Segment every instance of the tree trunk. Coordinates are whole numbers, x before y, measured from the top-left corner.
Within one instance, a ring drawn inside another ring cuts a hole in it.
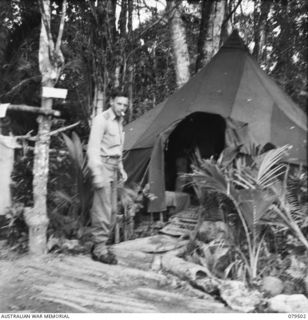
[[[25,219],[29,229],[29,252],[36,255],[47,254],[47,242],[46,233],[49,220],[47,214],[47,187],[49,168],[49,150],[50,140],[51,118],[50,116],[39,115],[37,119],[39,126],[37,135],[38,139],[35,145],[33,175],[33,188],[34,208],[28,208],[25,212]],[[50,0],[41,0],[40,5],[42,17],[40,38],[39,57],[39,66],[42,77],[42,86],[53,87],[58,79],[63,61],[63,57],[60,51],[60,46],[64,23],[66,0],[63,4],[63,15],[61,21],[56,48],[52,39],[50,27]],[[45,110],[52,110],[52,99],[42,97],[41,104],[41,108]]]
[[[133,86],[134,70],[133,66],[130,66],[129,69],[129,81],[128,85],[129,103],[129,108],[128,106],[129,112],[129,122],[133,121],[132,120],[133,114]]]
[[[133,118],[133,90],[134,70],[134,63],[131,53],[130,56],[128,60],[129,65],[128,70],[128,83],[129,103],[129,116],[128,121],[131,122]],[[133,21],[133,1],[128,1],[128,18],[127,22],[128,36],[129,48],[129,52],[132,52],[133,49],[132,44]]]
[[[118,25],[119,30],[122,37],[125,36],[126,32],[127,18],[127,0],[122,0],[121,3],[121,10],[119,18]]]
[[[215,1],[211,9],[207,30],[206,39],[204,43],[204,49],[203,47],[204,55],[204,65],[206,65],[218,51],[220,46],[220,38],[222,26],[225,15],[226,0],[222,0],[220,1]]]
[[[104,109],[104,104],[105,106],[104,102],[105,98],[103,97],[105,97],[104,90],[100,87],[102,86],[98,86],[97,89],[97,95],[96,108],[96,112],[97,114],[102,113]]]
[[[260,61],[262,59],[264,51],[265,41],[266,37],[267,21],[268,15],[272,4],[270,1],[262,0],[260,6],[260,11],[258,15],[257,12],[254,16],[255,21],[253,22],[255,23],[254,30],[254,39],[255,45],[253,50],[253,54],[256,58],[256,59]]]
[[[49,133],[51,128],[51,119],[52,118],[40,115],[37,119],[39,125],[38,132],[38,139],[35,145],[33,175],[33,189],[34,207],[25,212],[26,221],[29,227],[29,252],[38,255],[47,253],[47,245],[46,233],[49,220],[47,214],[47,207],[46,203],[48,174],[49,170],[49,153],[50,137]],[[40,69],[42,76],[42,86],[53,86],[53,82],[49,80],[52,70],[50,63],[48,50],[49,46],[49,41],[46,28],[46,22],[48,27],[50,27],[50,13],[49,6],[50,4],[48,0],[44,0],[43,3],[44,8],[48,21],[44,22],[42,17],[40,38],[39,59]],[[52,110],[52,99],[41,98],[41,108],[48,110]]]
[[[5,12],[6,14],[2,14],[0,17],[0,40],[1,38],[0,45],[0,66],[1,64],[1,67],[5,60],[5,53],[6,49],[9,39],[9,30],[5,24],[5,18],[8,16],[12,9],[12,6],[9,0],[2,0],[0,6],[0,11],[3,13]]]
[[[119,17],[118,24],[119,35],[117,40],[115,44],[115,48],[114,57],[115,61],[114,82],[114,88],[121,88],[124,84],[126,74],[125,65],[125,58],[124,56],[125,40],[127,36],[128,12],[128,6],[132,1],[122,0],[121,3],[121,9]],[[122,77],[121,74],[121,69],[122,71]]]
[[[228,1],[226,1],[225,6],[225,10],[223,22],[221,29],[221,35],[220,44],[223,45],[223,44],[230,35],[232,32],[232,20],[231,20],[234,13],[234,12],[240,3],[239,1],[237,5],[236,4],[236,8],[234,8],[231,12],[231,3],[228,3]]]
[[[117,60],[115,69],[114,82],[114,88],[119,88],[120,86],[120,76],[121,66],[119,60],[118,62]]]
[[[116,46],[117,31],[116,30],[116,20],[115,11],[117,2],[109,0],[99,0],[94,2],[90,1],[89,3],[92,14],[91,36],[92,58],[92,62],[93,84],[94,90],[92,102],[92,117],[106,108],[106,102],[107,88],[111,85],[114,87],[121,87],[120,78],[121,65],[120,50]]]
[[[129,35],[131,38],[131,34],[133,27],[132,23],[133,17],[133,1],[128,1],[128,19],[127,26]]]
[[[190,72],[189,68],[190,66],[190,62],[188,48],[186,38],[185,28],[181,16],[181,11],[180,9],[181,5],[181,1],[177,0],[168,0],[167,10],[169,11],[170,23],[170,31],[174,57],[175,63],[176,82],[178,88],[182,87],[190,78]]]
[[[212,8],[214,4],[214,0],[210,0],[208,1],[202,1],[201,12],[201,20],[198,39],[197,48],[197,57],[195,71],[196,73],[203,66],[204,54],[204,45],[206,37],[207,28],[208,26],[211,9]]]

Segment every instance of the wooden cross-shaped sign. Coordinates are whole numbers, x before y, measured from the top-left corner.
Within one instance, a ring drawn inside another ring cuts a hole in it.
[[[38,255],[47,253],[47,228],[49,220],[47,213],[47,186],[49,166],[49,152],[51,125],[51,117],[60,116],[60,112],[52,109],[53,99],[58,98],[64,99],[67,93],[67,89],[56,89],[54,87],[59,77],[64,65],[64,58],[61,49],[61,42],[63,33],[66,14],[67,0],[63,0],[62,5],[62,12],[60,21],[59,30],[56,42],[54,42],[51,32],[51,0],[38,0],[41,16],[41,25],[39,47],[38,57],[39,63],[39,68],[41,75],[42,91],[41,108],[23,105],[5,104],[0,104],[0,109],[5,116],[6,110],[13,110],[31,112],[37,113],[38,129],[34,153],[33,176],[33,208],[27,208],[24,213],[25,219],[29,229],[29,252]]]
[[[34,157],[33,180],[33,188],[34,208],[27,208],[24,213],[26,222],[29,227],[29,250],[33,253],[44,253],[46,250],[46,230],[48,222],[46,202],[48,173],[49,153],[49,145],[51,129],[51,117],[58,117],[61,115],[60,111],[52,109],[52,99],[55,98],[65,99],[67,94],[67,89],[59,89],[51,87],[42,87],[42,107],[29,106],[22,104],[12,104],[8,103],[4,104],[0,104],[0,118],[5,117],[7,110],[11,110],[39,114],[37,119],[39,126],[35,146]],[[32,235],[35,231],[38,235],[32,236]],[[37,240],[41,238],[45,240]]]

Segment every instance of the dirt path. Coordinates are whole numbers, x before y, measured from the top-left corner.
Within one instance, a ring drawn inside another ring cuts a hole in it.
[[[148,270],[141,270],[123,265],[111,266],[92,261],[89,256],[82,255],[78,256],[50,255],[43,259],[36,260],[27,256],[10,261],[0,259],[0,312],[97,312],[101,313],[106,312],[126,313],[137,312],[195,312],[206,313],[231,312],[231,310],[211,297],[180,282],[171,277]]]

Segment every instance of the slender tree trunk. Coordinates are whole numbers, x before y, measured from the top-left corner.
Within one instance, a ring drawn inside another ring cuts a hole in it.
[[[118,60],[119,55],[116,49],[116,40],[117,36],[116,27],[116,18],[115,14],[117,1],[109,0],[100,0],[96,1],[90,1],[89,3],[92,15],[91,37],[92,53],[92,72],[94,75],[93,85],[94,89],[92,103],[92,117],[106,109],[106,103],[107,89],[110,84],[115,87],[120,87],[120,82],[121,60]]]
[[[255,59],[261,60],[263,56],[265,43],[266,36],[267,22],[268,15],[272,4],[271,1],[261,0],[260,9],[260,11],[258,15],[257,12],[254,16],[255,21],[254,34],[254,39],[255,45],[253,51],[253,55],[257,58]]]
[[[9,30],[6,26],[5,28],[5,22],[4,20],[7,15],[6,14],[1,16],[0,17],[0,40],[1,38],[0,45],[0,64],[1,66],[4,62],[5,58],[5,53],[6,47],[8,42]],[[12,6],[9,0],[2,0],[1,6],[0,8],[2,12],[4,12],[8,13],[12,10]]]
[[[111,44],[114,44],[116,40],[117,31],[116,30],[116,11],[117,1],[111,0],[105,0],[105,4],[107,9],[107,29],[109,30],[110,34],[110,40]]]
[[[50,116],[39,115],[37,119],[39,124],[38,135],[38,140],[35,145],[33,175],[33,188],[34,208],[28,208],[25,212],[25,220],[29,227],[29,252],[36,255],[47,254],[47,242],[46,233],[49,220],[47,214],[47,187],[49,168],[49,152],[50,138],[51,120]],[[63,57],[60,51],[60,45],[63,31],[65,10],[66,6],[66,0],[63,4],[63,15],[61,21],[57,42],[55,46],[51,36],[50,23],[50,0],[40,0],[40,5],[42,17],[40,38],[39,57],[39,66],[42,77],[42,86],[50,87],[54,86],[60,74],[61,66],[63,63]],[[41,108],[45,110],[51,110],[53,102],[51,98],[46,98],[42,97]]]
[[[121,67],[120,62],[117,62],[116,65],[115,69],[114,82],[114,88],[119,88],[120,86],[120,82],[121,74],[120,76]]]
[[[127,17],[127,0],[122,0],[121,3],[121,10],[118,23],[119,27],[118,28],[120,32],[120,33],[123,37],[126,33]]]
[[[233,14],[231,11],[231,1],[229,4],[227,0],[225,4],[225,10],[223,22],[221,29],[221,35],[220,44],[223,45],[223,44],[230,35],[232,32],[232,18]],[[237,3],[240,4],[240,2]]]
[[[106,103],[107,89],[110,84],[116,87],[120,85],[118,75],[120,72],[120,63],[118,65],[117,54],[115,54],[116,28],[116,21],[115,17],[116,1],[106,0],[99,0],[95,2],[89,2],[92,15],[91,37],[92,53],[92,72],[94,75],[93,85],[94,89],[92,103],[92,117],[106,109]]]
[[[133,121],[132,120],[133,114],[133,86],[134,70],[133,66],[130,66],[129,69],[129,80],[128,84],[129,102],[129,122]]]
[[[211,9],[214,3],[214,0],[211,0],[207,1],[202,1],[201,10],[201,20],[198,39],[197,50],[197,57],[195,71],[196,73],[203,66],[204,54],[204,44],[205,42],[207,29],[210,15]]]
[[[156,40],[153,44],[152,56],[153,60],[153,72],[155,83],[155,90],[153,90],[153,97],[152,99],[154,107],[157,104],[156,99],[157,101],[156,94],[156,93],[159,87],[158,66],[157,49],[157,42]]]
[[[226,0],[217,0],[212,6],[207,29],[206,39],[204,43],[204,65],[206,65],[218,51],[220,46],[220,39],[222,24],[224,20],[225,14]]]
[[[33,188],[34,208],[26,210],[26,221],[29,227],[29,252],[38,255],[47,253],[46,238],[46,233],[49,220],[47,214],[47,206],[46,202],[47,194],[47,187],[49,168],[49,153],[50,137],[49,133],[51,128],[51,119],[48,117],[40,115],[37,119],[39,125],[38,134],[38,140],[35,145],[34,155],[33,180]],[[42,0],[42,17],[40,38],[39,59],[39,65],[42,76],[42,86],[54,87],[52,79],[53,73],[52,67],[50,63],[49,50],[50,45],[48,35],[48,29],[50,29],[50,4],[48,0]],[[52,99],[42,98],[41,103],[41,108],[48,110],[52,109]]]
[[[129,116],[128,121],[131,122],[133,118],[133,103],[134,95],[133,97],[134,69],[134,62],[131,54],[128,61],[129,66],[128,71],[128,82],[129,102]],[[128,1],[128,14],[127,27],[128,33],[127,38],[129,45],[129,51],[130,53],[133,49],[132,44],[133,21],[133,1]]]
[[[181,16],[181,1],[177,0],[168,0],[167,10],[169,11],[170,17],[170,31],[174,57],[175,63],[176,82],[178,88],[182,86],[189,80],[190,76],[190,69],[189,71],[190,64],[189,53],[187,44],[185,28]]]
[[[104,108],[105,95],[103,87],[101,82],[97,82],[99,83],[96,83],[95,90],[96,99],[95,104],[95,114],[99,114],[103,112]]]
[[[114,88],[122,87],[122,84],[124,84],[125,78],[125,74],[126,70],[124,69],[123,62],[125,65],[125,60],[123,56],[124,55],[123,51],[125,43],[125,40],[127,36],[128,10],[128,6],[131,1],[123,0],[121,2],[121,9],[119,17],[118,24],[119,36],[116,43],[115,44],[115,53],[114,51],[115,59],[114,84]],[[121,68],[122,70],[122,77],[121,74]]]
[[[131,35],[131,33],[133,29],[132,20],[133,22],[133,1],[128,1],[128,18],[127,27],[129,35],[130,37]]]

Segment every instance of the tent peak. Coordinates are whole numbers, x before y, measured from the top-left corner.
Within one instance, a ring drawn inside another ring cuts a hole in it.
[[[223,45],[222,48],[227,48],[238,49],[247,50],[247,48],[242,38],[241,38],[237,29],[235,29],[227,39]]]

